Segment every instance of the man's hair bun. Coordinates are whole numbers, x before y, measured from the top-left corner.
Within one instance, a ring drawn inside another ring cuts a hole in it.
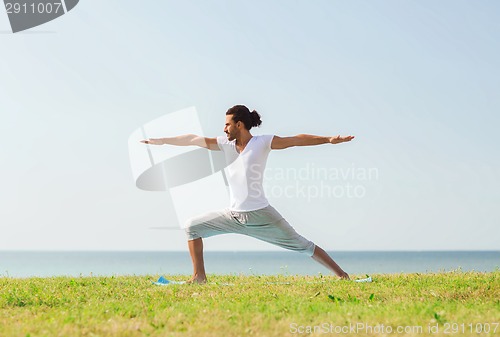
[[[251,122],[252,127],[256,126],[257,127],[261,125],[261,123],[262,123],[260,114],[255,110],[254,110],[250,112]]]

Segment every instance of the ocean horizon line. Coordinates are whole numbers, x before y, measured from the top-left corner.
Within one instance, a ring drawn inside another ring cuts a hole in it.
[[[98,275],[153,274],[189,274],[192,270],[192,262],[188,251],[117,251],[79,250],[65,251],[61,250],[51,251],[19,250],[17,251],[0,251],[0,274],[15,276],[43,276],[93,274]],[[475,271],[495,271],[500,269],[500,251],[475,251],[471,250],[449,251],[386,251],[332,251],[328,252],[339,265],[344,266],[350,274],[416,272],[422,272],[450,270]],[[320,273],[330,273],[321,264],[311,262],[309,255],[286,250],[278,251],[219,251],[205,251],[205,265],[209,273],[268,274],[294,273],[313,275]]]

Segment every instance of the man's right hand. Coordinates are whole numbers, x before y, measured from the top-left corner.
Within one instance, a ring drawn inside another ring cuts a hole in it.
[[[161,145],[164,143],[159,139],[150,138],[146,140],[141,140],[140,142],[145,144],[152,145]]]

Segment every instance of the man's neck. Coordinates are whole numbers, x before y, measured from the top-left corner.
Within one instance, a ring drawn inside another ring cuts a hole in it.
[[[240,147],[245,147],[253,136],[249,133],[251,132],[246,132],[236,139],[236,145]]]

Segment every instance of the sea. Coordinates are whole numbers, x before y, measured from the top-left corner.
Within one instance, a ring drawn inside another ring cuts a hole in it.
[[[34,277],[77,276],[168,275],[189,275],[192,271],[191,259],[187,251],[178,252],[166,251],[0,251],[0,277],[21,278]],[[467,271],[488,272],[500,270],[500,251],[335,251],[328,254],[347,272],[352,275],[361,275],[383,273],[393,274],[404,273],[438,273],[454,271]],[[331,275],[332,273],[306,255],[289,251],[206,251],[204,257],[207,274],[250,275]]]

